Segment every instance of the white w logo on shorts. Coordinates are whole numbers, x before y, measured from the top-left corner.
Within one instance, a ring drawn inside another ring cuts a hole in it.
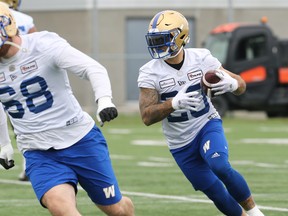
[[[203,146],[204,153],[206,153],[210,148],[210,140],[208,140]]]
[[[115,197],[115,192],[114,185],[111,186],[106,188],[103,188],[103,190],[107,199],[113,197]]]

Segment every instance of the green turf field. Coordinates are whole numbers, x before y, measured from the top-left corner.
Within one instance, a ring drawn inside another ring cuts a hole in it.
[[[107,139],[116,174],[123,194],[131,197],[134,202],[137,216],[217,216],[221,215],[207,198],[200,192],[195,192],[180,171],[171,157],[161,132],[161,124],[157,124],[147,127],[142,124],[139,116],[121,114],[118,119],[105,125],[102,129]],[[288,119],[250,119],[249,118],[224,118],[224,126],[230,146],[230,160],[232,164],[246,179],[259,206],[267,216],[288,216]],[[39,205],[29,183],[23,183],[17,180],[21,169],[21,158],[19,153],[16,149],[15,157],[16,167],[8,171],[0,168],[0,216],[49,216],[48,212]],[[84,191],[80,189],[77,196],[79,208],[83,216],[103,215],[91,202]]]

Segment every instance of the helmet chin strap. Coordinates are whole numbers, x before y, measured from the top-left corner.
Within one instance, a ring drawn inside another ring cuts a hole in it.
[[[165,57],[164,60],[176,57],[181,51],[182,51],[183,47],[182,45],[181,47],[176,54]]]
[[[7,44],[15,47],[24,52],[27,52],[27,49],[25,48],[23,48],[19,45],[13,42],[9,41],[5,41],[4,44]]]

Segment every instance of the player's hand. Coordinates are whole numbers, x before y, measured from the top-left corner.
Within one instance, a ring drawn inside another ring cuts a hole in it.
[[[100,126],[102,127],[103,126],[105,121],[109,121],[117,117],[118,116],[118,112],[110,97],[103,97],[98,99],[98,107],[96,116],[98,121],[100,122]]]
[[[172,106],[174,110],[185,109],[187,109],[193,111],[198,111],[200,107],[202,98],[203,97],[198,95],[200,94],[198,91],[186,92],[189,87],[189,84],[186,84],[177,94],[172,100]]]
[[[11,144],[7,144],[3,146],[1,146],[0,155],[0,163],[5,169],[9,169],[13,167],[14,166],[14,162],[13,158],[14,152],[13,148]]]
[[[219,95],[223,94],[227,92],[233,92],[238,89],[238,81],[230,76],[229,74],[221,70],[217,70],[216,75],[222,80],[215,84],[211,84],[211,91],[214,92],[214,95]]]

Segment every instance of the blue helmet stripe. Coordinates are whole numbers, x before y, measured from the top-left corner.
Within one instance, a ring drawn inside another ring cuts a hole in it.
[[[152,28],[156,28],[158,20],[161,14],[162,16],[163,12],[162,11],[156,14],[152,24]]]

